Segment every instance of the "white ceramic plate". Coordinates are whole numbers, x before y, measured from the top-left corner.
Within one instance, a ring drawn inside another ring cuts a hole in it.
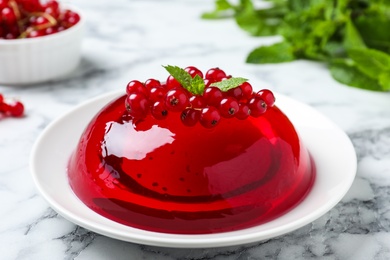
[[[68,183],[66,168],[69,157],[75,147],[82,132],[92,117],[108,102],[123,92],[115,92],[94,99],[77,107],[48,126],[34,145],[31,158],[31,168],[33,177],[38,189],[54,210],[69,220],[83,227],[106,236],[121,240],[143,244],[170,247],[184,247],[189,248],[230,246],[258,241],[281,235],[299,228],[315,220],[327,212],[339,202],[349,189],[355,177],[357,162],[354,148],[346,134],[330,121],[312,108],[308,106],[284,96],[277,95],[277,105],[286,113],[297,129],[303,141],[313,157],[317,168],[317,176],[313,187],[309,194],[300,204],[284,215],[272,221],[250,228],[232,232],[201,235],[180,235],[151,232],[129,227],[115,222],[101,216],[88,208],[75,196]]]

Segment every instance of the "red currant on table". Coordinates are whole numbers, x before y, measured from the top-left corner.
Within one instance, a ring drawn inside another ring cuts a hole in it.
[[[1,93],[0,96],[0,118],[4,116],[21,117],[23,116],[24,112],[24,105],[19,101],[12,100],[10,101],[6,101],[6,100]]]
[[[15,102],[9,105],[9,113],[14,117],[20,117],[22,116],[24,111],[24,107],[22,103],[18,101]]]

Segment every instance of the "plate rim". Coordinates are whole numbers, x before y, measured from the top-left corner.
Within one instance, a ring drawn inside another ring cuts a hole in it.
[[[39,166],[37,169],[37,159],[39,156],[42,143],[45,143],[47,136],[58,126],[78,111],[82,110],[97,104],[102,107],[107,103],[103,101],[112,99],[125,93],[122,91],[113,91],[83,102],[54,120],[45,128],[37,139],[33,146],[30,158],[30,169],[35,186],[43,197],[55,211],[68,220],[91,231],[116,239],[135,243],[155,246],[181,248],[206,248],[238,245],[265,240],[288,233],[314,221],[323,215],[335,206],[345,195],[351,186],[356,175],[357,167],[357,157],[352,143],[347,135],[334,123],[313,108],[305,104],[286,96],[275,93],[277,100],[282,100],[278,106],[290,119],[294,123],[287,112],[283,110],[283,102],[292,103],[315,114],[343,139],[345,147],[348,151],[350,157],[348,178],[344,180],[343,190],[335,197],[323,205],[318,207],[316,211],[311,213],[300,219],[295,220],[281,226],[272,228],[269,230],[258,232],[249,232],[257,227],[242,230],[211,234],[190,235],[161,233],[137,229],[120,224],[105,218],[96,213],[83,204],[86,210],[92,212],[98,220],[104,218],[106,223],[114,222],[114,227],[109,225],[103,226],[96,222],[92,223],[65,208],[54,198],[50,194],[41,182],[39,178]],[[274,220],[270,221],[272,223],[277,220],[293,211],[301,204],[302,204],[313,191],[312,189],[306,198],[290,211]],[[123,226],[121,230],[114,228],[118,226]],[[78,199],[74,193],[71,195]],[[135,234],[130,231],[137,231]],[[64,171],[66,175],[66,169]],[[316,185],[317,176],[315,182]]]

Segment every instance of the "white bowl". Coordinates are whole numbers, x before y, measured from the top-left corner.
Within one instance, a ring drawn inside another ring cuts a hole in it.
[[[62,77],[74,70],[80,61],[81,51],[81,46],[85,23],[84,15],[78,9],[67,6],[62,6],[62,8],[69,9],[79,14],[81,20],[72,27],[60,32],[50,35],[35,38],[31,38],[8,40],[0,39],[0,84],[17,85],[24,85],[44,82]]]

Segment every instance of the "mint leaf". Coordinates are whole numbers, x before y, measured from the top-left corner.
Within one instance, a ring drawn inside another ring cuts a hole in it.
[[[210,84],[210,86],[219,88],[220,89],[225,92],[229,90],[230,89],[235,88],[239,86],[243,83],[247,81],[247,79],[238,77],[236,78],[231,78],[218,82],[217,82]]]
[[[293,1],[288,1],[289,7],[292,11],[301,11],[310,7],[311,1],[305,0],[291,0]]]
[[[191,78],[190,74],[183,69],[177,66],[176,66],[166,65],[168,66],[163,66],[169,73],[171,75],[185,88],[188,89],[191,87],[192,76]]]
[[[372,49],[362,48],[357,49],[349,49],[348,53],[350,57],[356,64],[359,70],[368,76],[374,79],[377,79],[379,74],[380,73],[387,70],[390,70],[390,55],[380,51]]]
[[[202,95],[204,91],[205,86],[204,79],[203,79],[198,75],[197,75],[193,78],[192,79],[191,84],[191,88],[189,89],[188,90],[194,94],[198,95]]]
[[[251,63],[259,64],[268,63],[276,63],[287,62],[295,60],[295,56],[294,56],[292,48],[290,44],[286,42],[282,42],[269,46],[264,46],[257,48],[251,52],[247,58],[246,62]]]
[[[215,4],[216,6],[216,10],[220,11],[223,10],[227,10],[233,8],[233,6],[226,0],[216,0]]]
[[[379,85],[377,81],[363,74],[354,66],[349,65],[345,63],[338,62],[331,65],[330,68],[330,72],[334,79],[343,84],[363,89],[378,91],[382,91],[385,89]]]
[[[215,0],[216,6],[215,17],[225,15],[229,12],[240,28],[248,32],[253,36],[280,35],[284,38],[284,42],[268,46],[262,46],[250,52],[246,60],[247,63],[259,64],[288,62],[297,59],[304,59],[321,61],[333,64],[335,59],[347,59],[353,64],[338,64],[330,66],[332,74],[341,82],[345,82],[349,85],[376,90],[388,89],[387,84],[387,76],[382,73],[390,71],[387,56],[390,56],[390,0],[339,0],[335,1],[323,0],[264,0],[270,3],[270,8],[257,7],[255,0]],[[345,72],[350,72],[353,74],[349,76]],[[352,49],[361,49],[356,52]]]
[[[363,40],[362,39],[360,34],[353,23],[349,18],[346,24],[345,33],[343,43],[345,49],[360,48],[365,48],[366,46]]]
[[[207,12],[203,13],[201,17],[204,19],[219,19],[228,17],[233,15],[229,15],[228,11],[229,11],[232,9],[234,9],[234,6],[230,4],[227,0],[216,0],[215,3],[215,10],[210,12]]]
[[[277,28],[278,23],[280,23],[280,19],[276,18],[270,18],[264,15],[261,15],[255,10],[252,2],[247,0],[242,0],[242,9],[236,14],[235,19],[236,17],[236,22],[241,28],[249,33],[254,36],[264,36],[275,35]]]
[[[364,40],[368,47],[378,49],[386,52],[390,52],[390,35],[389,31],[390,25],[390,19],[387,14],[387,16],[382,15],[375,12],[372,12],[365,15],[360,15],[355,21],[355,25],[360,34]],[[380,10],[386,10],[383,8],[389,8],[390,3],[382,5]]]
[[[183,69],[177,66],[166,65],[168,66],[163,66],[169,73],[171,75],[186,89],[190,92],[194,94],[200,95],[203,94],[203,93],[205,86],[204,80],[198,75],[196,75],[193,79],[190,74]]]
[[[382,87],[382,90],[385,91],[390,91],[390,71],[386,71],[384,72],[379,75],[379,82]]]

